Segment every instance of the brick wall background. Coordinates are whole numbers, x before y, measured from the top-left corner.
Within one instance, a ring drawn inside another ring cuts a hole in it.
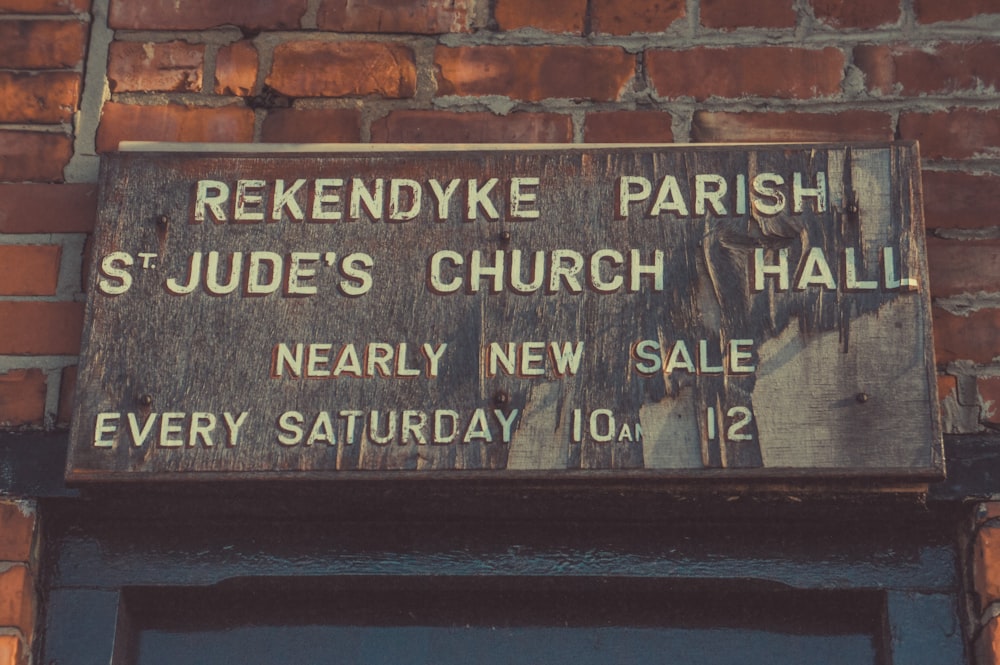
[[[987,433],[1000,427],[1000,26],[998,0],[333,0],[0,0],[0,429],[65,427],[70,414],[83,310],[87,239],[95,220],[97,156],[125,140],[272,142],[699,142],[920,140],[941,406],[947,433]],[[8,606],[4,590],[32,587],[25,550],[5,551],[0,532],[0,664],[18,662],[32,634],[24,603]],[[978,615],[993,633],[1000,595],[983,587]],[[989,521],[978,534],[981,552],[1000,551]],[[31,504],[0,502],[0,530],[11,506],[31,512]],[[13,532],[32,539],[34,528]]]

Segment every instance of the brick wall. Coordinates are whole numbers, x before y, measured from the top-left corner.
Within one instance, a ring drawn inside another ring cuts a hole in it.
[[[0,665],[18,665],[28,662],[31,641],[35,630],[36,619],[35,566],[37,558],[35,552],[35,512],[33,504],[28,501],[0,500]]]
[[[1000,207],[1000,4],[995,0],[558,0],[33,0],[0,0],[0,351],[0,428],[64,427],[70,413],[82,317],[87,235],[93,227],[97,155],[125,140],[256,142],[696,142],[920,140],[941,406],[948,433],[988,433],[1000,426]],[[0,665],[7,654],[14,644],[0,628]],[[17,646],[31,636],[21,627]]]

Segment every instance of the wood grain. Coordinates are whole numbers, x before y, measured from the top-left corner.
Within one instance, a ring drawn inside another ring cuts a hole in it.
[[[917,149],[911,144],[504,150],[440,150],[347,154],[232,154],[126,153],[103,156],[100,209],[67,476],[70,481],[154,478],[270,478],[419,475],[430,477],[548,475],[712,477],[866,476],[888,480],[942,475]],[[298,286],[316,293],[244,295],[247,280],[230,294],[170,294],[164,284],[169,276],[182,284],[196,252],[219,252],[219,282],[226,282],[231,254],[277,256],[286,282],[292,254],[308,253]],[[272,377],[277,345],[320,345],[316,371],[332,370],[346,345],[354,345],[363,374],[369,357],[393,354],[368,377],[352,377],[348,354],[337,378]],[[198,180],[216,180],[230,184],[226,223],[195,220]],[[235,221],[238,180],[265,182],[244,187],[244,212],[269,218],[277,180],[286,191],[304,179],[276,221]],[[382,215],[350,220],[351,183],[357,177],[372,191],[383,180]],[[493,342],[527,356],[528,375],[489,373],[484,354]],[[408,220],[391,220],[392,181],[402,184],[402,216],[412,204],[406,181],[421,185],[420,213]],[[652,191],[621,214],[617,184],[622,176],[646,178]],[[496,293],[489,272],[499,250],[506,261],[521,251],[520,294],[508,269]],[[341,220],[311,220],[315,182],[341,179],[320,212],[339,211]],[[371,257],[372,266],[346,266],[369,275],[371,287],[360,297],[343,293],[359,286],[340,262],[352,253]],[[765,274],[761,290],[754,283],[757,262],[775,265],[784,253],[789,267],[789,288]],[[460,179],[443,220],[428,181]],[[630,263],[652,264],[662,251],[661,287],[646,273],[630,289]],[[583,343],[578,372],[558,372],[551,357]],[[465,279],[457,293],[435,293],[428,280],[436,254],[438,259],[444,283]],[[489,192],[468,220],[468,180]],[[675,176],[677,189],[651,216],[664,176]],[[224,417],[246,414],[235,445],[229,445]],[[583,256],[579,275],[550,277],[551,264],[568,265]],[[469,287],[474,251],[486,267],[475,293]],[[674,371],[637,371],[654,354]],[[541,252],[542,284],[532,291],[534,252]],[[826,176],[825,206],[816,204],[816,173]],[[301,414],[301,442],[283,444],[296,436],[287,413]],[[803,174],[801,211],[794,211],[795,173]],[[444,349],[434,377],[425,346]],[[122,284],[115,269],[129,273],[130,287],[115,296],[106,291]],[[521,202],[511,204],[512,178],[538,178],[521,182]],[[117,251],[133,256],[133,264],[102,263]],[[846,263],[856,264],[855,289],[847,288]],[[755,190],[754,177],[779,174],[784,184],[766,180]],[[715,204],[711,197],[721,178],[728,191]],[[384,368],[417,373],[414,377],[381,375]],[[829,276],[816,261],[815,247],[828,260]],[[686,371],[681,339],[697,371]],[[149,429],[140,446],[131,432]],[[210,436],[191,435],[192,422]],[[645,361],[634,346],[645,339]],[[587,284],[592,259],[599,272]]]

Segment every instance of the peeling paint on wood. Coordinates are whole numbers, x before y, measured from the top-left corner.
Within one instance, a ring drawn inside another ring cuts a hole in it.
[[[559,148],[524,150],[371,151],[355,154],[225,154],[127,153],[106,156],[68,474],[69,480],[207,478],[436,476],[486,475],[750,477],[805,475],[931,479],[942,474],[917,154],[912,144],[862,145]]]

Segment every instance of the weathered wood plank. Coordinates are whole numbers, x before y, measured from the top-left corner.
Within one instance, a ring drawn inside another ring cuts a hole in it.
[[[456,476],[471,471],[505,477],[528,473],[619,475],[641,473],[693,477],[715,470],[742,476],[936,477],[942,469],[919,188],[919,160],[912,144],[875,145],[687,147],[282,154],[125,153],[106,157],[68,475],[70,480],[152,477],[305,477],[392,473]]]

